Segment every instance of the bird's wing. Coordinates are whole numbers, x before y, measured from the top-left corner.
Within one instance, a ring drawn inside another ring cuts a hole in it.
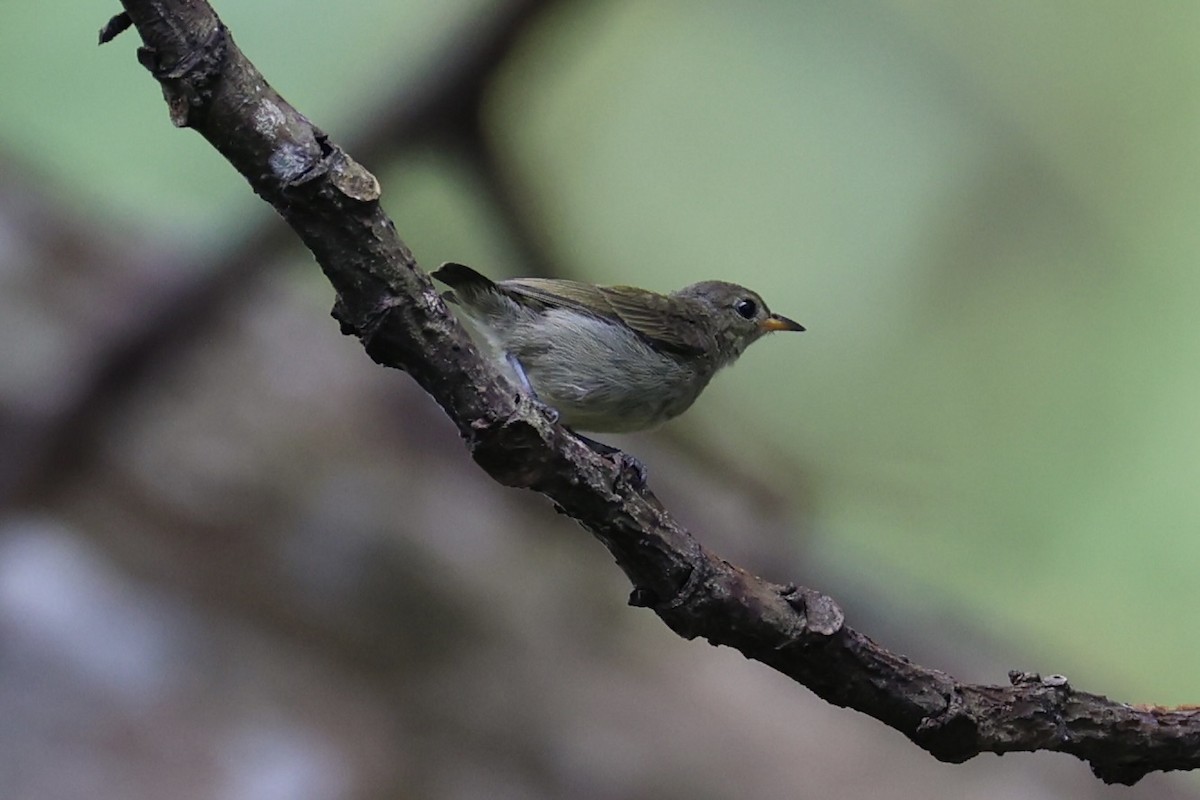
[[[632,287],[604,287],[573,281],[557,279],[523,278],[501,281],[496,285],[516,301],[548,308],[565,308],[626,325],[656,347],[685,354],[701,354],[706,352],[704,333],[697,323],[683,314],[680,300],[653,292]]]
[[[602,288],[611,306],[622,321],[652,343],[660,347],[685,354],[703,354],[707,352],[707,339],[699,321],[698,310],[686,308],[683,301],[656,293],[627,287],[612,287],[618,291]]]

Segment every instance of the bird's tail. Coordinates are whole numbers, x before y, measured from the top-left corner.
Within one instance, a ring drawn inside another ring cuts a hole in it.
[[[462,264],[447,261],[432,273],[432,277],[450,286],[462,296],[462,301],[469,305],[473,305],[472,299],[483,295],[497,292],[495,283],[489,278],[473,269]],[[460,303],[460,297],[453,292],[446,292],[443,296],[448,302]]]

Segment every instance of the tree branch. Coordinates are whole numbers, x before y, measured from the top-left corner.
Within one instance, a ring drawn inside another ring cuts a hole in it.
[[[1132,784],[1151,771],[1200,767],[1200,711],[1191,708],[1135,707],[1076,690],[1062,677],[1010,672],[1011,686],[965,684],[940,671],[916,665],[846,626],[836,601],[812,589],[769,583],[711,554],[675,521],[648,489],[634,485],[615,462],[598,455],[546,418],[484,359],[452,316],[379,205],[378,181],[275,93],[233,42],[230,34],[204,0],[122,0],[126,12],[144,41],[138,58],[159,81],[175,125],[197,129],[248,180],[253,190],[274,207],[313,253],[337,294],[334,313],[345,333],[357,336],[375,362],[407,371],[439,404],[458,427],[475,461],[501,484],[538,490],[603,542],[634,585],[630,603],[651,608],[677,634],[731,647],[788,675],[831,703],[857,709],[896,729],[943,762],[962,762],[982,752],[1057,750],[1085,760],[1103,781]]]
[[[19,502],[38,502],[46,493],[60,490],[64,474],[74,466],[79,441],[87,437],[138,380],[190,339],[201,334],[216,309],[242,290],[248,277],[284,262],[275,257],[293,244],[290,231],[269,216],[226,251],[209,253],[206,261],[173,270],[160,270],[153,288],[134,282],[117,301],[129,305],[119,313],[120,327],[88,341],[93,350],[84,361],[87,370],[68,387],[59,387],[63,394],[54,408],[39,407],[37,417],[15,420],[10,427],[0,420],[0,445],[6,444],[7,426],[22,445],[4,448],[0,466],[0,508]],[[462,128],[474,129],[482,94],[494,69],[533,22],[554,4],[554,0],[508,0],[486,13],[472,15],[455,29],[455,51],[427,64],[421,75],[399,87],[354,139],[353,149],[367,164],[382,160],[390,153],[426,139],[456,135]],[[121,13],[99,32],[102,45],[133,25],[127,13]],[[537,254],[526,251],[523,256],[532,259]],[[521,245],[519,230],[513,237]]]

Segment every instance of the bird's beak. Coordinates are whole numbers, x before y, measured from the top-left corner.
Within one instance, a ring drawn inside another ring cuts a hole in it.
[[[759,326],[762,330],[767,332],[784,331],[805,331],[805,327],[794,321],[782,316],[776,314],[772,314],[762,321]]]

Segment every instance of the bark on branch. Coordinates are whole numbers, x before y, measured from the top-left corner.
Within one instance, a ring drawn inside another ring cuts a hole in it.
[[[718,558],[678,524],[648,489],[636,486],[615,462],[599,455],[547,419],[482,358],[380,208],[378,181],[269,87],[204,0],[123,0],[124,11],[144,40],[137,57],[159,82],[175,125],[197,129],[248,181],[252,189],[278,211],[313,253],[338,296],[333,312],[345,333],[357,336],[375,362],[407,371],[441,406],[458,427],[475,461],[500,483],[541,492],[603,542],[632,582],[631,604],[652,608],[676,634],[729,646],[786,674],[831,703],[859,710],[898,730],[940,760],[960,763],[982,752],[1057,750],[1084,759],[1104,782],[1132,784],[1151,771],[1200,767],[1200,711],[1192,708],[1135,707],[1074,689],[1064,677],[1010,672],[1011,685],[967,684],[891,652],[846,625],[837,602],[816,590],[770,583]],[[121,22],[109,26],[109,38],[120,32]]]

